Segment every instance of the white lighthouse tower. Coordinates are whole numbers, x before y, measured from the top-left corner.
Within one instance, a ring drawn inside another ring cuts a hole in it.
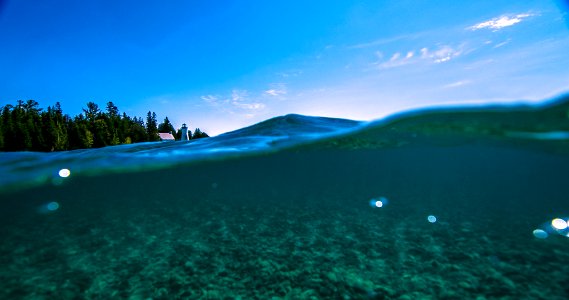
[[[182,126],[181,131],[182,129],[181,140],[182,141],[188,141],[188,128],[185,123]]]

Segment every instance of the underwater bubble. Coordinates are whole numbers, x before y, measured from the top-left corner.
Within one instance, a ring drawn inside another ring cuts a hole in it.
[[[380,198],[372,198],[369,203],[371,207],[376,207],[380,208],[386,205],[387,205],[388,201],[387,198],[383,197],[378,197]]]
[[[540,239],[544,239],[548,237],[548,233],[545,231],[541,229],[536,229],[533,231],[533,235],[537,238]]]
[[[551,224],[555,229],[562,230],[566,229],[568,226],[567,221],[564,220],[559,218],[557,218],[552,220]]]
[[[59,203],[57,202],[51,202],[46,205],[47,210],[52,211],[54,211],[58,209],[59,207]]]
[[[65,178],[69,177],[70,175],[70,171],[71,170],[63,168],[65,169],[61,169],[58,173],[60,177]]]
[[[437,219],[434,215],[429,215],[427,218],[428,222],[433,223],[434,223],[438,220]]]

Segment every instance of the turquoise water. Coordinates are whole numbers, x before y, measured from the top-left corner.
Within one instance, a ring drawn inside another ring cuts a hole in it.
[[[372,123],[294,115],[276,118],[235,132],[195,142],[148,143],[51,154],[35,153],[1,153],[0,182],[0,299],[483,299],[566,299],[569,295],[569,230],[565,229],[569,215],[569,99],[562,97],[545,105],[433,109],[402,114]]]

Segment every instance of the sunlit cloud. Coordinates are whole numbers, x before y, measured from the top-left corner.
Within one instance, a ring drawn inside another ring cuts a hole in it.
[[[509,15],[505,15],[498,17],[492,19],[484,22],[479,23],[468,28],[469,29],[474,31],[476,30],[488,28],[489,29],[493,29],[493,31],[497,31],[503,28],[507,27],[512,26],[523,21],[527,17],[533,16],[533,14],[525,13],[526,14]]]

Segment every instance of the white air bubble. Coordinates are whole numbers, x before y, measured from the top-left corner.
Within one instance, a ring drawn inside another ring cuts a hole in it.
[[[69,169],[61,169],[58,173],[60,177],[65,178],[69,177],[71,173]]]
[[[548,233],[545,231],[541,229],[536,229],[533,231],[533,235],[537,238],[540,239],[544,239],[548,237]]]
[[[54,211],[58,209],[59,207],[59,203],[57,202],[51,202],[46,205],[48,206],[46,206],[49,211]]]
[[[568,226],[567,222],[565,220],[558,218],[554,219],[553,219],[551,223],[554,228],[559,230],[563,230],[567,228]]]

